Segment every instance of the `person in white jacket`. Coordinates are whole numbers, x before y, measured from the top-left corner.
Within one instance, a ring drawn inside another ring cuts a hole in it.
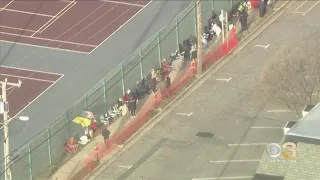
[[[219,37],[221,33],[221,29],[215,22],[212,26],[213,33],[214,31],[216,35],[218,37]]]

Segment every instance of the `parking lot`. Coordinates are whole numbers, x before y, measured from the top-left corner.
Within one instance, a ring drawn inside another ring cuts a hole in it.
[[[308,2],[303,3],[297,1],[295,5],[289,8],[287,12],[255,39],[245,47],[234,57],[186,98],[167,115],[119,156],[113,159],[114,161],[104,164],[90,179],[101,180],[164,180],[207,180],[224,179],[247,180],[252,179],[255,174],[256,169],[268,143],[279,143],[283,137],[283,128],[287,122],[299,120],[298,113],[289,109],[282,103],[266,95],[264,87],[261,81],[261,74],[270,60],[277,58],[279,49],[283,46],[290,48],[296,48],[303,41],[313,36],[307,35],[314,31],[316,13],[314,9],[320,9],[315,1],[313,6]],[[302,6],[309,4],[309,8],[305,8],[303,15],[294,12],[298,6]]]

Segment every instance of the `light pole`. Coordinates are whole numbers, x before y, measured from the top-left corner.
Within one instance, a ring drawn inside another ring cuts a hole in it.
[[[201,5],[201,0],[197,0],[196,12],[197,12],[197,44],[197,59],[198,57],[197,66],[197,73],[200,74],[202,73],[202,41],[202,22]]]
[[[10,119],[8,115],[9,111],[9,106],[7,100],[7,86],[12,86],[8,88],[12,88],[16,87],[20,88],[22,83],[19,79],[18,83],[14,83],[8,82],[7,78],[6,77],[4,81],[0,81],[1,89],[2,91],[0,105],[0,114],[3,114],[3,121],[1,124],[3,125],[4,137],[4,160],[5,176],[5,180],[11,180],[12,178],[11,170],[10,165],[10,156],[9,137],[9,129],[8,124],[9,126]],[[19,119],[23,121],[26,121],[30,119],[27,117],[20,117]]]

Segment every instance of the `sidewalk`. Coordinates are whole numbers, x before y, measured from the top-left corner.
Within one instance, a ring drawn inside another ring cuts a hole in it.
[[[84,162],[89,153],[93,152],[97,144],[99,144],[103,143],[103,136],[99,135],[93,139],[83,148],[76,154],[53,175],[51,179],[54,180],[66,180],[71,179],[77,172],[82,171],[85,165]],[[112,136],[116,134],[120,131],[132,121],[135,120],[128,117],[129,116],[125,116],[118,119],[113,123],[108,128],[111,133],[111,137]],[[117,147],[111,148],[111,150],[107,156],[103,159],[101,160],[103,164],[121,149],[120,145]],[[249,24],[251,24],[258,13],[260,11],[257,9],[253,9],[250,13],[248,20]],[[220,45],[222,40],[221,39],[216,41],[212,44],[210,44],[210,47],[206,52],[219,46]],[[175,78],[179,72],[175,72],[171,74],[170,75],[170,76],[173,82]],[[239,22],[236,26],[237,31],[237,35],[241,30],[241,28]],[[154,97],[150,96],[146,98],[152,98]],[[185,64],[187,65],[183,65],[183,66],[187,66],[190,64]]]

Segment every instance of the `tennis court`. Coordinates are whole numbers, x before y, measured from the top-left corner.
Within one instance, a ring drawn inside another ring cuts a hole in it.
[[[4,81],[5,78],[7,78],[8,82],[17,83],[20,79],[22,82],[21,88],[11,87],[8,85],[7,93],[8,103],[10,104],[9,115],[11,117],[13,117],[21,112],[26,108],[59,80],[64,76],[61,74],[46,72],[32,70],[5,66],[0,66],[0,81]],[[3,120],[1,115],[0,120]]]
[[[90,54],[115,32],[147,5],[151,1],[147,0],[106,1],[78,1],[74,0],[70,1],[54,1],[50,0],[38,1],[26,1],[13,0],[9,1],[0,1],[0,41],[14,43],[57,49]]]

